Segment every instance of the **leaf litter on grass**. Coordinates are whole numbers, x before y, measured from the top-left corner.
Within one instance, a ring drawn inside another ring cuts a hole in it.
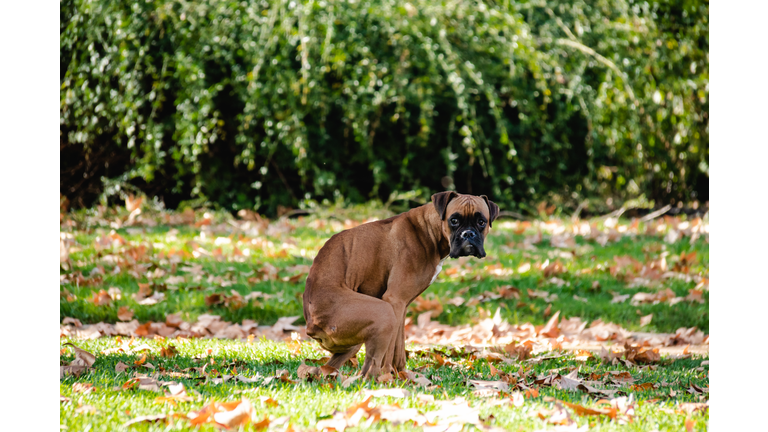
[[[429,356],[434,366],[462,370],[483,359],[490,365],[536,364],[565,355],[560,350],[569,350],[584,361],[593,358],[625,366],[658,365],[664,349],[690,345],[693,352],[707,353],[708,336],[694,327],[679,328],[674,334],[631,332],[614,323],[564,316],[551,305],[577,295],[562,296],[548,290],[546,285],[566,289],[572,283],[568,254],[575,256],[593,247],[581,244],[583,238],[604,246],[630,236],[647,235],[667,240],[708,238],[708,226],[699,219],[688,222],[669,217],[646,223],[644,232],[637,224],[626,226],[610,222],[601,227],[583,221],[567,226],[556,222],[500,223],[520,234],[536,231],[518,244],[501,245],[517,252],[535,251],[548,243],[564,253],[542,260],[533,257],[509,268],[499,263],[477,265],[469,260],[447,268],[442,277],[450,281],[474,281],[484,277],[497,278],[540,272],[545,276],[544,286],[521,290],[512,285],[503,285],[469,298],[459,291],[451,302],[420,298],[410,307],[416,314],[405,324],[407,343],[430,347],[455,346],[472,356],[458,359],[444,351]],[[296,317],[282,317],[274,325],[260,325],[254,321],[230,322],[213,313],[202,314],[194,321],[184,321],[181,313],[167,314],[164,322],[133,320],[134,311],[120,301],[121,293],[99,289],[99,285],[114,272],[131,276],[141,283],[135,300],[141,307],[156,307],[174,294],[179,285],[205,282],[226,288],[232,281],[223,275],[209,273],[190,260],[209,259],[221,262],[244,262],[247,250],[263,249],[265,256],[278,258],[301,252],[290,236],[303,222],[285,220],[270,222],[259,216],[223,224],[210,217],[185,214],[173,223],[192,224],[202,235],[188,244],[189,248],[156,250],[149,244],[135,241],[114,232],[98,238],[96,244],[103,252],[96,272],[75,271],[62,275],[62,282],[94,287],[90,304],[99,308],[118,307],[118,323],[83,324],[76,318],[64,318],[60,327],[62,337],[94,339],[104,336],[186,338],[217,338],[250,341],[262,338],[291,344],[291,356],[299,356],[306,337],[304,326],[294,324]],[[501,384],[491,380],[467,379],[466,384],[514,406],[522,406],[528,397],[538,397],[538,388],[551,387],[604,398],[601,407],[588,407],[561,400],[551,402],[559,405],[547,418],[560,427],[573,427],[566,412],[610,412],[611,406],[626,407],[626,401],[605,392],[619,387],[643,389],[646,383],[632,384],[626,377],[608,373],[602,379],[575,375],[573,370],[534,376],[524,373],[495,370]],[[613,295],[619,303],[654,304],[701,303],[709,279],[690,271],[700,257],[686,253],[646,256],[646,260],[617,256],[605,271],[628,286],[647,287],[657,291]],[[548,320],[545,325],[512,324],[501,318],[498,310],[493,316],[478,305],[499,300],[522,302],[544,301],[549,303],[544,315]],[[249,276],[250,283],[275,281],[299,284],[310,268],[305,264],[283,269],[265,262]],[[211,293],[220,296],[211,306],[235,310],[250,302],[268,301],[276,295],[254,291],[246,295],[226,289]],[[245,377],[237,374],[210,376],[205,381],[213,384],[234,381],[267,384],[277,382],[293,385],[290,371],[284,370],[269,376]],[[434,320],[447,304],[458,308],[477,307],[479,317],[470,324],[446,325]],[[436,384],[418,371],[402,371],[385,380],[385,385],[405,385],[426,389]],[[306,375],[311,379],[348,388],[360,377],[332,371],[324,375],[321,367],[306,365],[320,370]],[[172,221],[168,219],[153,222],[149,214],[133,213],[133,217],[108,223],[123,226],[142,226]],[[677,280],[696,282],[696,287],[684,298],[665,288],[666,283]],[[243,405],[237,412],[217,416],[234,425],[246,419],[249,408]],[[381,408],[378,421],[403,418],[405,409]],[[72,243],[67,242],[63,269],[75,264]],[[174,357],[173,344],[165,344],[155,355],[168,358]],[[208,403],[193,418],[201,416],[221,408]],[[118,364],[123,373],[147,366],[142,365]],[[704,388],[691,386],[691,394],[706,395]],[[248,238],[231,236],[233,225]],[[371,418],[364,408],[359,420]],[[640,323],[649,326],[651,313]],[[133,352],[133,347],[122,347],[123,352]],[[598,291],[601,285],[596,281],[591,286]],[[359,223],[351,221],[333,229]],[[61,295],[69,301],[73,294]]]

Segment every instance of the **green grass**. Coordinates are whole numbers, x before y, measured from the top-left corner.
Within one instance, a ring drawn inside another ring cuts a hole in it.
[[[62,403],[60,413],[61,423],[71,430],[83,430],[90,424],[92,430],[118,430],[119,426],[137,416],[197,411],[212,400],[224,402],[237,400],[244,396],[255,402],[259,418],[269,414],[271,419],[288,415],[296,428],[310,427],[336,409],[342,410],[365,399],[360,390],[406,386],[412,394],[404,399],[374,397],[375,403],[399,403],[402,408],[413,407],[423,412],[436,409],[433,404],[422,404],[417,398],[417,394],[432,394],[437,401],[463,397],[480,410],[481,418],[495,417],[489,424],[508,429],[535,430],[547,426],[544,421],[526,415],[554,405],[543,400],[546,396],[586,406],[594,406],[596,399],[580,392],[541,387],[539,397],[527,398],[522,408],[491,405],[492,398],[474,397],[472,388],[466,383],[469,378],[495,380],[485,359],[473,362],[472,367],[464,366],[437,368],[431,359],[410,355],[408,369],[426,368],[421,371],[441,387],[428,391],[400,382],[379,384],[359,379],[346,389],[337,383],[299,382],[295,384],[276,382],[265,385],[228,382],[216,385],[205,382],[204,376],[194,371],[189,372],[190,379],[160,375],[158,379],[180,382],[199,394],[197,401],[181,402],[175,407],[167,403],[156,403],[155,398],[163,394],[146,390],[122,390],[122,386],[136,372],[151,372],[146,368],[136,367],[120,374],[113,372],[119,361],[131,365],[141,356],[121,354],[101,355],[97,353],[115,345],[115,338],[103,338],[97,340],[73,341],[98,356],[91,371],[77,378],[69,376],[60,382],[61,396],[72,398],[72,402]],[[586,377],[591,373],[612,370],[630,371],[637,383],[665,381],[671,385],[652,390],[638,392],[622,386],[623,394],[632,394],[639,401],[634,421],[626,426],[604,417],[573,417],[579,425],[592,424],[600,430],[682,430],[686,415],[663,413],[660,408],[674,409],[679,402],[700,402],[701,397],[685,392],[693,384],[707,388],[709,365],[700,368],[701,359],[679,360],[653,370],[601,365],[596,359],[579,362],[569,356],[526,366],[528,375],[542,375],[555,368],[580,367],[579,377]],[[273,376],[278,369],[288,369],[296,381],[296,370],[304,358],[318,358],[325,354],[315,343],[304,343],[300,355],[293,355],[283,343],[260,341],[252,343],[224,340],[169,341],[178,348],[179,354],[169,359],[158,355],[160,343],[153,340],[145,342],[154,349],[147,359],[159,370],[174,371],[201,366],[212,358],[220,371],[230,371],[218,365],[235,365],[238,373],[245,376]],[[90,383],[97,388],[95,392],[85,394],[73,392],[73,383]],[[132,426],[132,430],[164,430],[166,425],[144,423]],[[402,425],[397,428],[382,422],[373,424],[378,430],[413,430],[414,426]],[[697,413],[690,417],[695,420],[697,430],[704,430],[709,415]],[[75,413],[78,404],[95,406],[101,411],[97,414]],[[276,407],[268,407],[258,402],[259,396],[270,396],[280,404]],[[506,372],[519,371],[520,365],[497,365],[498,369]],[[176,420],[173,430],[190,427],[185,420]],[[73,355],[62,355],[62,361],[72,361]],[[348,375],[354,372],[349,366],[341,370]],[[213,426],[205,426],[200,430],[214,430]],[[213,356],[206,353],[208,349],[214,350]],[[670,398],[670,390],[678,393]],[[363,352],[357,356],[362,362]]]
[[[61,269],[62,276],[81,272],[87,281],[99,281],[86,287],[77,282],[61,284],[60,318],[73,317],[84,323],[116,322],[119,307],[128,306],[139,321],[164,321],[167,314],[181,312],[184,320],[193,321],[203,313],[220,315],[224,321],[239,322],[247,318],[267,326],[284,316],[302,316],[300,296],[303,291],[303,278],[297,283],[274,280],[251,282],[250,278],[267,263],[280,269],[279,278],[294,275],[286,267],[307,264],[349,214],[291,220],[294,231],[255,235],[224,224],[221,231],[201,238],[201,229],[190,226],[131,227],[114,230],[128,242],[124,246],[96,248],[96,240],[112,231],[103,219],[82,213],[74,216],[77,228],[62,226],[62,234],[71,236],[69,260]],[[498,299],[471,306],[443,305],[443,312],[433,319],[445,324],[459,325],[476,321],[482,308],[493,313],[498,307],[502,317],[513,324],[544,324],[549,317],[543,313],[549,304],[542,299],[528,297],[527,290],[540,290],[559,295],[551,304],[551,312],[560,311],[563,318],[575,317],[616,323],[629,330],[673,333],[678,328],[695,326],[709,333],[708,290],[703,293],[704,304],[684,301],[671,306],[667,303],[633,306],[628,302],[611,303],[612,293],[631,294],[669,288],[683,298],[697,283],[668,278],[656,288],[628,288],[626,280],[612,276],[608,268],[615,264],[614,257],[628,255],[643,263],[664,255],[671,269],[682,252],[697,254],[687,273],[708,278],[708,242],[701,238],[691,244],[687,236],[669,245],[662,237],[640,234],[603,245],[577,235],[576,255],[566,259],[562,249],[551,247],[547,233],[533,251],[511,246],[537,233],[535,227],[517,235],[509,223],[495,222],[486,243],[487,259],[467,261],[463,277],[448,270],[458,262],[449,260],[437,280],[422,296],[431,299],[448,299],[460,295],[466,300],[508,284],[521,290],[520,299]],[[229,382],[215,386],[200,379],[201,375],[193,371],[190,378],[163,378],[180,382],[199,393],[197,401],[179,403],[179,407],[154,403],[158,393],[142,390],[124,390],[120,388],[136,370],[116,374],[113,369],[119,360],[132,365],[138,354],[99,354],[116,343],[114,337],[72,342],[98,356],[92,370],[78,377],[66,377],[60,383],[60,394],[73,400],[60,406],[61,424],[72,430],[115,430],[135,416],[199,410],[211,400],[230,401],[245,396],[254,401],[258,412],[273,419],[287,414],[296,428],[312,427],[318,419],[363,400],[360,389],[405,386],[414,393],[406,399],[374,398],[375,403],[395,403],[425,412],[435,408],[418,400],[415,395],[426,391],[401,382],[379,384],[357,380],[350,388],[314,382],[251,384]],[[634,422],[625,426],[604,417],[574,417],[579,425],[589,425],[596,430],[683,430],[686,414],[668,414],[659,408],[675,409],[676,403],[703,399],[685,391],[693,384],[708,388],[708,365],[700,366],[701,358],[662,362],[655,370],[603,365],[594,359],[577,363],[572,355],[527,366],[535,375],[561,367],[580,367],[579,377],[609,370],[630,370],[637,383],[666,381],[672,385],[648,391],[622,390],[639,401]],[[492,379],[486,360],[475,361],[471,367],[436,368],[433,360],[411,355],[406,368],[423,372],[441,387],[427,392],[440,401],[465,396],[473,407],[479,407],[483,418],[493,415],[487,424],[513,430],[546,429],[547,423],[529,414],[554,404],[543,400],[547,396],[592,407],[596,399],[583,393],[541,386],[541,396],[526,400],[524,407],[492,406],[489,398],[474,397],[467,379]],[[289,369],[294,380],[301,359],[326,355],[314,342],[302,344],[301,355],[292,355],[285,343],[194,340],[172,340],[180,354],[168,359],[159,355],[159,341],[146,340],[154,348],[149,354],[149,362],[168,371],[178,371],[210,361],[205,351],[211,347],[217,365],[236,362],[237,371],[245,376],[274,374],[277,369]],[[205,297],[215,293],[229,294],[232,289],[244,295],[256,290],[273,295],[239,308],[205,304]],[[167,297],[157,305],[141,306],[132,297],[147,282]],[[129,272],[134,268],[113,260],[126,258],[126,249],[144,244],[148,251],[135,274]],[[566,282],[560,287],[533,264],[559,260],[567,271],[556,276]],[[117,286],[123,297],[101,307],[90,301],[95,292]],[[498,264],[516,271],[508,276],[494,276],[484,267]],[[210,252],[221,246],[222,257],[192,256],[196,245]],[[76,383],[91,383],[98,389],[90,394],[75,393],[72,386]],[[691,415],[697,430],[706,428],[709,413]],[[132,425],[131,430],[162,430],[165,423]],[[74,413],[79,404],[96,406],[98,414]],[[278,401],[278,407],[265,407],[257,401],[264,394]],[[189,255],[177,262],[163,256],[173,249]],[[373,423],[374,429],[411,429],[415,427]],[[193,265],[203,266],[199,279],[183,268]],[[170,429],[188,429],[187,420],[176,420]],[[520,365],[495,365],[505,372],[519,371]],[[146,275],[161,269],[167,273],[153,282]],[[233,249],[250,249],[250,255],[233,258]],[[640,327],[640,317],[654,313],[649,326]],[[72,360],[71,349],[61,356],[62,365]],[[165,283],[168,276],[184,277],[183,282]],[[524,263],[532,264],[531,270],[521,274],[517,270]],[[215,243],[217,237],[231,237],[231,243]],[[214,215],[214,226],[226,216]],[[574,295],[587,299],[587,303],[575,300]],[[327,223],[314,229],[317,220]],[[645,233],[645,224],[640,223],[640,233]],[[367,209],[368,214],[383,215]]]

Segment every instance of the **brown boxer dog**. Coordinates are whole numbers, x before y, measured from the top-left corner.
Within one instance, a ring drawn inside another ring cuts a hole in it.
[[[485,196],[464,195],[449,191],[434,194],[430,203],[388,219],[367,223],[332,236],[318,252],[308,275],[303,296],[303,308],[309,336],[318,341],[321,346],[333,354],[327,365],[338,368],[358,352],[362,345],[366,344],[366,357],[361,373],[367,378],[375,377],[390,370],[403,370],[406,362],[404,342],[404,323],[407,306],[433,282],[441,270],[443,261],[448,257],[473,256],[483,259],[486,255],[483,244],[492,222],[498,216],[499,208]]]

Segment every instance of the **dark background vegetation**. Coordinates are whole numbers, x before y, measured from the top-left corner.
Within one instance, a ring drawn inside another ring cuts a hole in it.
[[[400,192],[414,191],[419,200],[445,188],[490,196],[505,209],[531,212],[541,200],[572,210],[586,199],[618,203],[642,197],[660,205],[708,201],[708,2],[683,0],[655,1],[458,1],[439,3],[425,0],[293,1],[61,1],[61,84],[60,189],[74,207],[90,207],[101,200],[120,199],[122,194],[140,192],[160,198],[168,208],[204,203],[233,211],[248,208],[272,215],[281,207],[306,207],[325,200],[357,202],[378,199],[385,202]]]

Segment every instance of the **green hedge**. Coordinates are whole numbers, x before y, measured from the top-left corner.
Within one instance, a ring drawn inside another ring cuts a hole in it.
[[[270,213],[279,205],[294,206],[343,197],[354,202],[375,198],[386,200],[393,192],[415,190],[425,193],[446,188],[491,195],[506,208],[522,208],[543,200],[573,207],[585,198],[613,197],[624,200],[641,196],[666,202],[706,198],[708,187],[708,1],[429,1],[425,0],[271,1],[101,1],[63,0],[61,4],[61,68],[62,192],[70,198],[90,205],[102,185],[130,184],[172,202],[197,197],[229,209],[254,208]]]

